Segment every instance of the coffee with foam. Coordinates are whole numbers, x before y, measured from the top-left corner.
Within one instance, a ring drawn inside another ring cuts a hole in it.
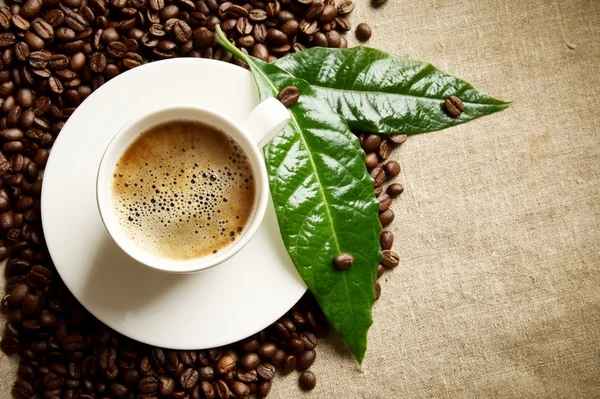
[[[244,231],[247,221],[251,218],[256,198],[256,191],[252,168],[243,149],[227,134],[213,127],[196,121],[182,120],[172,120],[153,127],[141,134],[122,154],[115,168],[112,183],[113,206],[123,232],[139,247],[155,255],[178,260],[192,259],[216,253],[236,240]]]

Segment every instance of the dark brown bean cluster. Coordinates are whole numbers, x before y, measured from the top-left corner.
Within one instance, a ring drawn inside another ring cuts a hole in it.
[[[137,399],[164,397],[175,399],[195,398],[264,397],[269,393],[274,374],[300,372],[299,383],[303,389],[313,389],[317,378],[307,369],[315,362],[317,338],[327,334],[330,327],[313,297],[309,293],[278,321],[259,333],[239,343],[203,351],[172,351],[141,344],[113,332],[89,314],[73,297],[61,281],[50,259],[44,240],[40,218],[41,173],[46,165],[50,149],[64,124],[80,103],[99,87],[122,72],[154,60],[182,56],[201,57],[232,61],[232,56],[217,45],[214,28],[218,23],[242,50],[268,60],[312,46],[346,47],[347,43],[339,33],[351,29],[346,17],[354,8],[352,1],[343,2],[302,0],[235,1],[213,0],[27,0],[12,2],[9,7],[0,7],[0,261],[5,260],[6,287],[0,306],[9,318],[0,345],[4,353],[20,355],[19,377],[14,386],[16,398],[87,398],[102,397]],[[400,135],[376,143],[370,137],[367,161],[371,174],[376,167],[376,192],[380,197],[384,181],[399,173],[399,165],[387,160],[393,148],[404,140]],[[399,184],[391,184],[380,198],[382,223],[391,224],[388,210],[392,199],[403,191]],[[384,251],[380,268],[397,266],[397,255]],[[389,230],[381,235],[382,249],[389,250],[394,239]],[[368,137],[360,135],[363,145]]]

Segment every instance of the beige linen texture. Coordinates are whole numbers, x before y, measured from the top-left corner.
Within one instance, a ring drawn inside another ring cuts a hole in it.
[[[375,32],[368,45],[419,60],[426,60],[448,72],[461,76],[492,96],[515,101],[507,111],[446,131],[411,137],[395,155],[403,167],[400,179],[407,189],[395,206],[395,246],[401,258],[400,267],[382,276],[382,297],[374,306],[374,323],[369,334],[369,348],[361,369],[334,337],[320,344],[314,367],[319,385],[308,395],[298,389],[296,375],[276,379],[271,398],[464,398],[600,398],[600,2],[595,0],[453,0],[390,1],[374,11],[365,0],[358,0],[352,23],[368,22]],[[16,362],[0,355],[0,397],[10,397]]]

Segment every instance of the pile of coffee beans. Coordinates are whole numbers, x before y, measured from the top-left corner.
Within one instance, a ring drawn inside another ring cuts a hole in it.
[[[302,389],[313,389],[317,378],[308,370],[316,358],[317,338],[326,336],[330,327],[314,298],[308,293],[281,319],[256,335],[226,347],[197,351],[173,351],[140,344],[112,331],[88,313],[74,298],[62,282],[51,261],[44,240],[40,217],[41,176],[55,139],[76,107],[96,89],[122,72],[154,60],[182,56],[201,57],[233,62],[231,55],[218,46],[213,28],[220,23],[229,37],[243,50],[267,61],[312,46],[346,47],[347,43],[341,34],[351,28],[346,17],[353,9],[352,2],[300,0],[239,1],[205,0],[27,0],[14,2],[0,9],[0,261],[5,261],[6,285],[0,308],[8,317],[0,347],[5,353],[18,355],[21,360],[13,392],[17,398],[128,398],[238,398],[268,396],[275,373],[299,372],[299,384]],[[405,136],[359,134],[358,138],[365,151],[367,166],[375,181],[375,190],[380,202],[380,218],[385,228],[395,219],[389,205],[402,191],[402,185],[386,183],[400,172],[399,164],[388,159],[394,148],[406,140]],[[377,276],[398,264],[398,256],[392,252],[393,234],[385,230],[380,237],[384,254]],[[381,288],[377,283],[375,290],[378,297]]]

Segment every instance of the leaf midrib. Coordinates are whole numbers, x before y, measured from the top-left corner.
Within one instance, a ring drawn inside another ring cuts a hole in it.
[[[308,150],[307,152],[309,160],[314,171],[315,176],[319,185],[319,194],[325,206],[327,216],[331,229],[334,233],[333,237],[337,253],[341,251],[337,237],[337,233],[334,227],[332,216],[323,190],[320,177],[309,146],[304,137],[301,129],[293,113],[290,112],[291,121],[295,126],[303,143]],[[347,299],[347,303],[349,304],[353,325],[356,325],[355,320],[355,313],[349,293],[349,289],[347,279],[345,273],[341,273],[343,278]],[[278,92],[277,88],[272,84],[270,80],[254,62],[249,57],[249,61],[255,66],[254,70],[262,76],[264,80],[271,88],[274,94]]]
[[[337,92],[350,92],[354,94],[358,94],[367,93],[375,95],[397,96],[415,99],[432,101],[442,103],[447,99],[427,96],[419,96],[407,94],[399,93],[390,93],[382,91],[361,90],[349,89],[342,89],[310,83],[310,85],[317,89],[325,90],[329,90]],[[504,107],[502,106],[508,107],[506,106],[510,105],[502,102],[497,104],[491,103],[478,103],[466,101],[463,101],[464,104],[472,106],[481,107],[497,106]]]

